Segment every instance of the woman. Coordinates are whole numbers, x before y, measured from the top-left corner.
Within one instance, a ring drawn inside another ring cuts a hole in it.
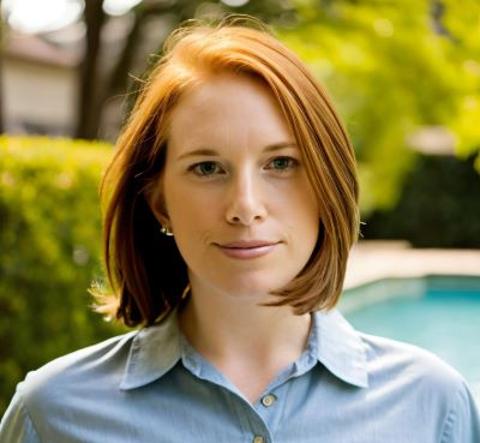
[[[28,375],[18,388],[0,427],[1,442],[315,442],[419,442],[480,442],[479,417],[469,390],[460,375],[436,357],[416,347],[356,332],[334,308],[342,289],[348,252],[359,234],[358,189],[354,151],[335,110],[323,90],[297,57],[265,30],[228,21],[217,27],[197,25],[179,29],[168,40],[165,54],[150,75],[118,141],[116,154],[105,175],[102,191],[108,203],[105,215],[105,260],[110,283],[118,297],[99,296],[98,311],[115,316],[129,326],[141,328],[55,360]]]

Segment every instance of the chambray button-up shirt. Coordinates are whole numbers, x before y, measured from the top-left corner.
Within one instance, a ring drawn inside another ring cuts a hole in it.
[[[474,401],[462,377],[454,370],[430,353],[413,346],[356,332],[337,310],[328,313],[318,312],[312,314],[312,326],[306,348],[299,358],[279,373],[254,404],[249,403],[238,389],[212,365],[191,347],[179,329],[176,310],[161,324],[118,336],[59,358],[32,372],[20,383],[0,426],[0,443],[102,443],[106,442],[125,443],[219,443],[318,443],[480,443],[480,420]]]

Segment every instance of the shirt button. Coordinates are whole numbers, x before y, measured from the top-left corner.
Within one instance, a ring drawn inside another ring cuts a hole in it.
[[[276,398],[274,395],[270,394],[266,395],[261,399],[262,404],[266,407],[268,407],[272,405],[275,402]]]
[[[264,443],[265,441],[265,439],[261,436],[255,436],[253,440],[253,443]]]

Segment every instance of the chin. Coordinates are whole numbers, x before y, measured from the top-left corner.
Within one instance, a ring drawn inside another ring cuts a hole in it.
[[[221,291],[233,297],[240,297],[264,299],[266,295],[270,297],[269,292],[280,288],[288,283],[288,280],[283,283],[284,277],[258,279],[251,277],[237,278],[229,278],[229,281],[219,285],[222,288]]]

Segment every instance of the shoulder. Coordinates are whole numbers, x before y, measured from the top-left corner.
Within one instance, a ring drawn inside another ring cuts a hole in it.
[[[29,372],[24,380],[17,385],[17,393],[22,399],[27,410],[34,414],[52,403],[64,406],[77,395],[86,395],[93,391],[100,392],[120,382],[129,353],[132,340],[138,331],[133,331],[128,333],[116,336],[57,358],[37,369]]]
[[[34,371],[30,371],[24,380],[19,383],[15,393],[0,424],[0,441],[35,443],[42,441],[64,441],[64,437],[70,432],[76,432],[75,423],[86,424],[90,421],[100,398],[111,407],[115,401],[111,394],[119,384],[130,352],[131,342],[138,331],[133,331],[76,351],[55,359]]]
[[[455,369],[433,353],[414,345],[363,333],[359,334],[366,348],[367,364],[371,389],[387,396],[397,405],[401,405],[416,412],[417,416],[421,416],[428,420],[438,420],[437,425],[442,431],[442,441],[480,441],[480,440],[470,440],[470,435],[480,439],[480,419],[476,403],[470,390],[463,376]]]
[[[402,379],[405,385],[418,387],[423,386],[426,390],[442,391],[446,394],[454,394],[465,382],[459,372],[432,352],[415,345],[386,338],[363,333],[359,333],[366,349],[367,362],[368,370],[373,382],[385,379]]]

